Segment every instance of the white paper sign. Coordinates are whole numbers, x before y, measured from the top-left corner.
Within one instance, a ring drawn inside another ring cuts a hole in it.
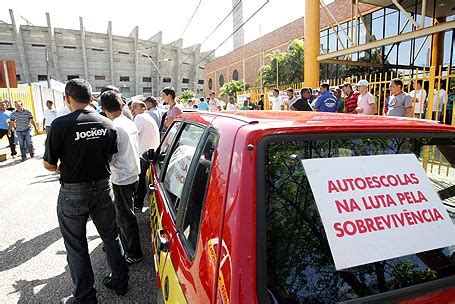
[[[455,227],[440,199],[416,157],[412,154],[404,155],[389,155],[302,160],[328,239],[335,265],[338,270],[453,245],[455,244]]]

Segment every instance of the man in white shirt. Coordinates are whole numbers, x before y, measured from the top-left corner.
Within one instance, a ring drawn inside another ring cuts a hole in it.
[[[110,162],[111,172],[111,179],[114,195],[114,204],[116,211],[116,221],[120,231],[120,237],[125,256],[126,261],[129,265],[143,260],[143,254],[140,241],[138,224],[134,211],[134,197],[137,189],[140,170],[140,164],[138,156],[138,131],[134,123],[122,113],[122,106],[123,102],[120,94],[112,90],[104,92],[100,97],[101,107],[108,118],[113,121],[117,134],[117,148],[118,152],[114,154]]]
[[[276,87],[274,90],[273,88],[272,110],[275,111],[279,111],[284,110],[284,103],[282,99],[279,95],[280,92],[279,91]]]
[[[377,113],[377,106],[375,101],[375,97],[369,92],[368,88],[369,84],[367,80],[360,80],[356,85],[358,92],[360,93],[358,97],[357,107],[355,111],[359,114],[368,115],[373,115]]]
[[[209,94],[209,98],[210,98],[208,103],[209,107],[209,111],[222,111],[223,105],[224,103],[221,101],[215,98],[215,93],[212,91],[210,91]]]
[[[424,117],[425,111],[425,105],[427,97],[427,93],[422,87],[422,81],[421,79],[414,81],[414,85],[415,89],[410,92],[409,94],[412,98],[414,102],[415,99],[414,108],[414,117],[417,118],[426,118]]]
[[[45,127],[45,128],[47,135],[50,131],[53,120],[57,117],[57,110],[52,108],[53,104],[53,101],[49,100],[47,100],[46,104],[47,108],[44,112],[44,117],[43,124]]]
[[[139,156],[150,149],[156,150],[158,148],[160,141],[159,129],[155,121],[146,111],[146,106],[144,102],[140,101],[134,101],[132,104],[132,111],[134,118],[134,122],[138,130],[139,142]],[[143,207],[146,193],[145,175],[149,164],[141,158],[140,161],[140,169],[138,189],[136,193],[134,204],[136,210],[141,212]]]
[[[226,111],[235,111],[239,110],[239,107],[237,103],[236,102],[234,97],[229,97],[229,101],[226,107]]]

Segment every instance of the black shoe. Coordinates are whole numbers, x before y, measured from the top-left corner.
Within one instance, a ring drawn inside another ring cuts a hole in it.
[[[143,256],[136,258],[129,257],[125,255],[125,259],[127,263],[129,266],[133,264],[137,263],[143,260]]]
[[[118,295],[122,296],[126,294],[128,289],[127,284],[125,287],[117,289],[115,289],[112,282],[112,278],[110,274],[109,276],[106,276],[103,280],[103,284],[109,289],[114,289],[115,293]]]
[[[30,157],[32,158],[36,155],[34,153],[30,153]]]
[[[62,299],[61,299],[60,303],[63,304],[73,304],[80,303],[73,297],[75,296],[71,295],[67,297],[66,297]]]

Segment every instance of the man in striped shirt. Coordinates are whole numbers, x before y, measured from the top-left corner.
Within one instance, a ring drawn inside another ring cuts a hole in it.
[[[346,113],[353,114],[357,114],[357,111],[356,111],[359,93],[359,92],[354,91],[351,84],[346,82],[340,88],[342,89],[345,96],[344,101],[344,112]]]
[[[19,142],[22,160],[23,162],[27,159],[26,155],[27,149],[32,159],[34,156],[34,149],[32,140],[31,135],[31,126],[33,125],[37,133],[40,133],[34,120],[32,113],[28,109],[24,108],[21,101],[16,101],[15,106],[16,110],[12,113],[10,119],[13,124],[16,130],[16,132]],[[11,124],[10,128],[14,127]]]

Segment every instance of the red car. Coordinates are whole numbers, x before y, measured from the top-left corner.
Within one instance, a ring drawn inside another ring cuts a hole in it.
[[[150,151],[146,158],[151,162],[148,177],[150,193],[150,217],[152,242],[158,287],[162,293],[161,302],[170,303],[326,303],[340,302],[455,303],[455,241],[449,246],[393,257],[343,269],[336,268],[326,232],[302,160],[321,159],[325,161],[338,157],[360,159],[364,156],[391,155],[410,155],[426,170],[427,176],[451,218],[455,219],[455,128],[424,120],[321,113],[244,111],[233,113],[188,113],[175,120],[163,139],[158,151]],[[390,243],[390,252],[400,247],[400,243]],[[346,251],[347,256],[356,254]],[[425,246],[423,237],[420,244]],[[326,171],[331,169],[321,166]]]

